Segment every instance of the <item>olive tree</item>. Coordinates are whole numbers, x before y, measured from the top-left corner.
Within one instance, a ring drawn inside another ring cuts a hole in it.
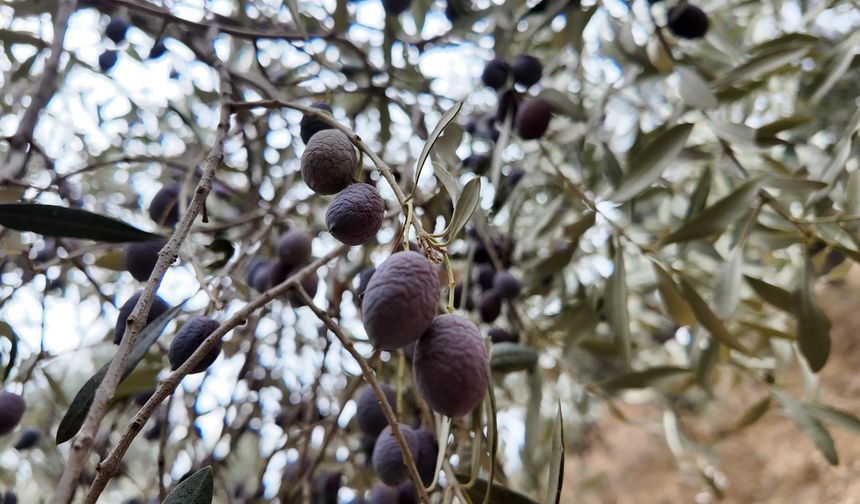
[[[816,299],[816,283],[841,279],[860,256],[860,173],[856,155],[859,16],[852,0],[731,3],[709,1],[438,0],[141,2],[130,0],[16,0],[1,5],[3,141],[0,145],[0,366],[0,449],[0,488],[7,503],[17,495],[25,502],[556,502],[577,490],[564,477],[565,446],[581,446],[596,423],[628,398],[651,403],[682,470],[715,496],[724,490],[709,448],[777,409],[792,419],[832,465],[839,460],[829,427],[860,429],[860,419],[828,405],[816,377],[830,356],[830,322]],[[738,409],[725,383],[756,389],[760,399]],[[698,437],[687,429],[718,411],[721,419]],[[800,392],[783,385],[800,374],[807,388]]]

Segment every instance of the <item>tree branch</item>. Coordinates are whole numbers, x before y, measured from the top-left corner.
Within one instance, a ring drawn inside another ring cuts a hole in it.
[[[127,321],[126,332],[102,382],[97,390],[81,430],[75,438],[70,455],[52,502],[56,504],[64,504],[70,502],[75,492],[79,478],[91,449],[94,438],[128,361],[128,357],[148,319],[144,314],[148,313],[161,280],[165,272],[178,255],[179,247],[187,236],[196,217],[201,210],[211,189],[216,169],[223,160],[224,152],[224,143],[229,127],[230,111],[226,104],[231,92],[231,87],[223,66],[218,67],[221,78],[221,112],[214,143],[205,163],[205,168],[190,205],[182,220],[167,243],[158,255],[158,260],[139,300]]]
[[[245,305],[219,326],[213,333],[208,336],[182,366],[170,373],[147,402],[138,412],[127,427],[113,451],[97,467],[97,476],[89,490],[84,502],[91,504],[95,502],[117,470],[124,455],[133,440],[164,399],[173,392],[184,377],[207,355],[213,350],[227,332],[243,323],[255,311],[280,295],[297,286],[303,277],[315,271],[334,258],[346,253],[350,247],[346,245],[341,245],[322,257],[312,262],[280,284],[270,289]]]
[[[58,5],[53,28],[53,39],[51,45],[51,52],[38,85],[31,98],[30,104],[19,121],[17,130],[9,139],[10,149],[4,165],[0,165],[0,185],[11,179],[18,178],[23,171],[28,155],[28,151],[39,116],[57,89],[60,58],[63,52],[63,43],[68,26],[68,22],[77,5],[77,0],[61,0]]]

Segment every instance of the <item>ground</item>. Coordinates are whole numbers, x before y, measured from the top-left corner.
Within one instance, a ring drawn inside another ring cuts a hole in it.
[[[840,456],[840,466],[830,466],[806,435],[776,407],[772,407],[759,421],[740,433],[717,443],[711,460],[724,479],[724,498],[720,501],[709,494],[694,466],[680,471],[662,432],[661,413],[656,408],[633,405],[622,405],[623,412],[633,421],[625,422],[608,414],[600,423],[587,450],[570,457],[566,464],[565,490],[562,501],[567,503],[602,504],[724,503],[735,504],[860,504],[860,435],[828,424]],[[860,339],[857,334],[860,323],[860,270],[855,267],[844,284],[819,286],[819,300],[832,322],[833,347],[830,360],[820,374],[822,401],[860,416],[860,375],[857,364],[860,360]],[[723,383],[716,389],[719,396],[732,398],[723,409],[739,416],[744,410],[743,404],[750,405],[765,396],[762,388]],[[803,386],[799,371],[793,370],[784,386],[798,396],[803,396]],[[718,411],[702,421],[708,423],[723,412]],[[722,417],[713,423],[724,425]]]

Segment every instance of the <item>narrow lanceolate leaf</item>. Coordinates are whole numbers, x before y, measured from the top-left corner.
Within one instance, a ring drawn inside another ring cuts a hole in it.
[[[637,389],[649,387],[669,378],[673,378],[690,373],[691,369],[673,366],[659,366],[640,371],[636,371],[619,375],[601,382],[599,384],[604,390],[611,391],[626,389]]]
[[[738,244],[732,251],[729,257],[721,267],[718,273],[718,277],[714,291],[714,310],[717,316],[724,320],[732,317],[739,303],[741,282],[742,278],[741,271],[743,252],[742,244]]]
[[[622,247],[617,247],[615,252],[613,273],[607,282],[605,296],[606,314],[608,322],[614,333],[616,346],[621,350],[625,362],[629,367],[630,359],[630,342],[629,315],[627,301],[626,273]]]
[[[177,486],[165,499],[162,504],[211,504],[213,499],[214,487],[214,474],[211,466],[206,466],[193,474]]]
[[[827,65],[823,70],[820,77],[815,84],[809,100],[809,104],[817,104],[833,87],[845,74],[851,66],[858,43],[860,43],[860,32],[856,31],[836,47],[836,51]]]
[[[460,193],[459,185],[456,179],[441,163],[433,162],[432,166],[437,179],[445,189],[451,199],[456,200]]]
[[[13,327],[4,321],[0,321],[0,336],[7,338],[11,344],[11,348],[8,355],[9,360],[5,370],[3,371],[0,383],[3,383],[9,376],[15,364],[17,358],[18,336]]]
[[[695,317],[690,307],[671,275],[655,262],[652,264],[657,280],[657,285],[661,300],[669,317],[679,325],[684,326],[688,326],[693,325],[696,321]]]
[[[856,434],[860,434],[860,420],[853,414],[849,412],[829,406],[818,404],[806,403],[804,406],[818,418],[838,426],[852,431]]]
[[[630,163],[629,172],[625,174],[617,189],[607,198],[613,201],[620,202],[627,201],[647,188],[660,177],[663,171],[678,154],[684,146],[694,125],[690,124],[679,124],[665,131],[652,140]]]
[[[557,407],[557,414],[553,430],[552,439],[552,449],[546,495],[544,500],[544,504],[559,504],[561,497],[562,487],[564,472],[564,459],[565,451],[563,435],[563,420],[560,402]]]
[[[74,437],[82,426],[94,398],[95,392],[102,381],[111,363],[108,362],[94,375],[79,390],[61,421],[56,434],[56,443],[60,444]],[[123,380],[128,377],[143,358],[152,344],[156,341],[166,325],[181,309],[182,303],[162,315],[148,325],[141,331],[137,343],[130,354],[124,371],[122,375]]]
[[[728,433],[736,433],[752,425],[765,415],[764,414],[770,409],[771,401],[771,396],[767,396],[756,403],[745,412],[743,416],[739,419],[725,432]]]
[[[795,423],[810,436],[818,449],[825,457],[830,464],[834,465],[838,465],[838,454],[833,439],[826,428],[814,415],[814,410],[811,410],[802,403],[786,393],[774,389],[773,393],[781,403],[787,414]]]
[[[686,279],[682,278],[681,283],[682,292],[689,304],[698,322],[720,343],[738,351],[745,353],[750,353],[740,343],[733,334],[728,331],[722,322]]]
[[[765,302],[789,314],[794,314],[796,306],[795,297],[792,293],[782,288],[756,278],[748,276],[744,276],[744,278],[756,294]]]
[[[448,227],[447,236],[448,243],[454,239],[471,217],[479,204],[480,196],[480,185],[481,187],[480,177],[474,177],[468,181],[464,187],[462,192],[456,203],[452,217]]]
[[[463,105],[463,101],[459,101],[452,106],[442,117],[433,130],[425,143],[417,162],[414,183],[417,185],[421,172],[426,161],[429,156],[434,145],[445,129],[456,117]]]
[[[692,107],[700,109],[708,109],[716,107],[718,104],[716,97],[707,84],[697,71],[692,68],[678,65],[676,69],[679,77],[679,92],[684,102]]]
[[[733,84],[756,79],[790,64],[798,62],[809,51],[809,47],[800,47],[773,51],[753,57],[745,63],[735,68],[726,74],[719,82],[720,87],[729,84]]]
[[[731,224],[748,211],[758,193],[758,181],[750,181],[737,188],[731,193],[692,217],[684,223],[676,230],[663,239],[661,243],[665,245],[673,243],[689,241],[704,238],[725,230],[727,226]]]
[[[84,239],[113,243],[161,239],[161,236],[144,231],[109,217],[84,210],[52,205],[25,203],[12,203],[10,204],[0,204],[0,225],[12,229],[37,233],[46,236]]]
[[[829,332],[830,328],[830,322],[816,302],[814,288],[814,272],[811,260],[807,256],[797,299],[797,307],[796,311],[797,323],[797,334],[800,350],[812,370],[817,373],[825,364],[829,356],[831,344]]]

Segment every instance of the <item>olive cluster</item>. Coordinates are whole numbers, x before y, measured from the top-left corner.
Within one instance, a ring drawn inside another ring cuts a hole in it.
[[[260,256],[253,257],[245,269],[245,279],[247,284],[259,292],[263,292],[274,286],[279,284],[308,264],[312,258],[312,246],[313,236],[306,230],[293,228],[280,235],[275,248],[276,258],[272,260],[268,260]],[[301,281],[302,288],[307,292],[310,297],[315,297],[319,284],[319,276],[315,271],[304,276]],[[304,303],[300,296],[291,289],[287,294],[287,300],[295,307],[302,307]]]
[[[526,90],[540,82],[543,72],[543,66],[539,60],[531,55],[524,54],[519,56],[511,63],[501,58],[492,59],[485,64],[481,77],[483,83],[497,92],[498,103],[495,118],[495,122],[503,122],[512,116],[514,129],[523,140],[537,139],[543,136],[547,130],[552,116],[552,108],[547,101],[539,97],[526,97],[515,88],[517,84]]]
[[[354,176],[358,168],[358,158],[352,142],[347,135],[338,129],[333,128],[331,124],[312,115],[305,115],[300,123],[302,140],[307,144],[301,158],[301,168],[302,178],[311,190],[320,195],[337,195],[331,203],[326,214],[326,224],[329,231],[334,237],[343,243],[351,246],[362,245],[370,241],[380,229],[384,217],[385,205],[383,198],[374,186],[363,183],[353,184]],[[327,104],[320,103],[313,105],[323,113],[331,114],[331,109]]]

